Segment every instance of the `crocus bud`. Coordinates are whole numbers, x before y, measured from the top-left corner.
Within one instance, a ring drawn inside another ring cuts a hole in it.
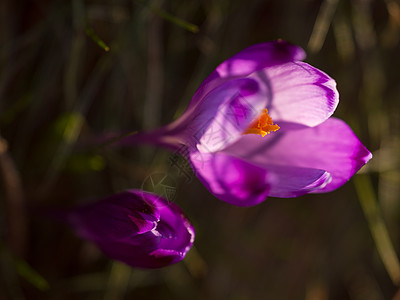
[[[133,267],[148,268],[160,268],[177,262],[183,259],[193,244],[195,235],[193,227],[178,206],[157,195],[138,190],[129,190],[112,196],[98,202],[81,207],[67,213],[67,221],[75,230],[80,237],[92,241],[110,258],[121,261]]]

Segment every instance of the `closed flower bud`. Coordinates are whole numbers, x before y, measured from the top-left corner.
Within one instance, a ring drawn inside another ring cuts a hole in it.
[[[78,208],[69,212],[65,215],[67,221],[75,230],[80,237],[92,241],[110,258],[121,261],[133,267],[148,268],[158,268],[175,263],[183,259],[193,244],[195,235],[193,227],[178,206],[157,195],[138,190],[129,190],[124,192],[110,196],[104,200]]]

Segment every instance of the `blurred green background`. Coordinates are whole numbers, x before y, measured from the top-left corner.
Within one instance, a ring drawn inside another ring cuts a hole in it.
[[[314,300],[337,299],[393,299],[400,283],[400,270],[396,252],[400,252],[400,150],[400,51],[400,2],[396,0],[221,0],[198,1],[56,0],[0,0],[0,299],[299,299]],[[361,140],[374,154],[373,160],[348,183],[335,192],[292,199],[271,198],[256,207],[246,208],[233,207],[214,198],[191,173],[190,181],[170,163],[171,153],[150,147],[135,147],[121,150],[93,145],[89,138],[101,132],[123,132],[153,128],[170,122],[182,112],[199,84],[220,62],[250,45],[280,38],[287,40],[304,48],[308,55],[306,61],[336,78],[340,95],[340,103],[335,115],[349,123]],[[91,244],[78,238],[67,228],[35,216],[35,207],[48,206],[68,207],[88,202],[128,188],[153,189],[148,184],[149,176],[167,178],[170,200],[181,206],[195,226],[197,235],[194,247],[183,262],[160,270],[138,270],[108,259]]]

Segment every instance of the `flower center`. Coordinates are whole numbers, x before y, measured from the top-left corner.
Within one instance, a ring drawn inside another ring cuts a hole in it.
[[[262,113],[257,120],[254,121],[244,133],[245,134],[255,134],[260,135],[263,137],[271,132],[277,131],[280,127],[278,125],[274,124],[272,119],[269,115],[267,109],[264,109]]]

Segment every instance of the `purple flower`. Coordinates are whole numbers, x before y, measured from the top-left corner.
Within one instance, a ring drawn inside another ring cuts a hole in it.
[[[75,230],[79,236],[93,242],[109,257],[123,262],[134,267],[147,268],[158,268],[175,263],[183,259],[193,244],[195,235],[193,227],[178,206],[157,195],[137,190],[129,190],[119,194],[115,194],[101,201],[79,208],[67,213],[64,217]]]
[[[134,134],[120,142],[127,144],[142,142],[169,147],[174,150],[185,149],[188,158],[197,176],[210,192],[223,201],[240,206],[248,206],[260,203],[268,197],[295,197],[309,193],[321,193],[335,190],[349,180],[372,156],[359,140],[346,123],[331,116],[337,107],[339,99],[335,81],[323,72],[304,62],[305,54],[301,48],[280,40],[278,41],[254,45],[242,51],[220,64],[199,87],[182,116],[171,124],[151,132]]]

